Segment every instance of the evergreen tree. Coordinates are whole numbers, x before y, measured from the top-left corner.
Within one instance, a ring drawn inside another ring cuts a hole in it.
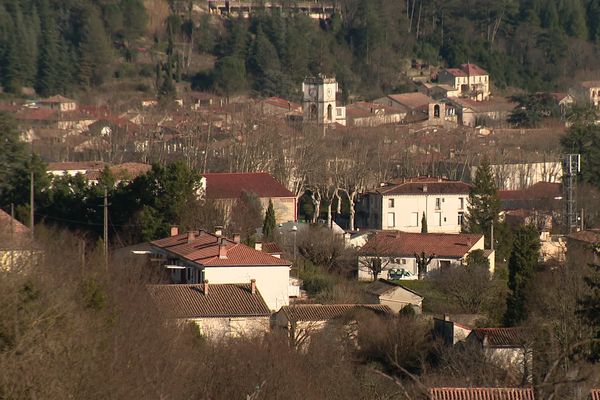
[[[48,96],[58,92],[60,84],[60,61],[59,34],[56,28],[55,20],[50,11],[48,0],[40,0],[40,11],[41,37],[40,50],[38,62],[37,75],[35,88],[38,93],[43,96]]]
[[[423,212],[422,218],[421,221],[421,233],[428,233],[427,221],[425,213]]]
[[[110,72],[112,60],[112,49],[102,23],[99,15],[95,7],[88,6],[85,11],[86,16],[82,34],[83,35],[79,49],[80,56],[79,81],[88,86],[101,84],[106,77]]]
[[[265,241],[274,241],[274,234],[276,226],[276,222],[275,213],[273,205],[271,198],[270,200],[265,215],[262,232],[264,242]]]
[[[600,340],[600,264],[591,264],[590,267],[593,271],[587,276],[583,278],[590,291],[578,301],[578,306],[577,314],[594,330],[595,338]],[[600,344],[596,343],[591,348],[592,358],[596,360],[600,359]],[[595,253],[598,254],[600,249],[596,244]]]
[[[523,225],[516,232],[508,265],[509,275],[508,286],[510,291],[507,301],[507,309],[504,318],[506,326],[515,326],[526,320],[527,316],[527,297],[531,290],[540,252],[540,245],[539,234],[534,226],[530,225]]]
[[[475,233],[483,233],[485,237],[485,244],[486,248],[490,248],[491,230],[498,222],[498,218],[500,211],[500,201],[498,196],[493,173],[488,159],[484,158],[477,169],[475,176],[474,185],[469,195],[468,213],[465,219],[465,227],[468,232]]]
[[[244,90],[247,86],[246,70],[243,59],[233,56],[227,56],[217,61],[214,76],[214,83],[217,89],[228,97],[232,94]]]

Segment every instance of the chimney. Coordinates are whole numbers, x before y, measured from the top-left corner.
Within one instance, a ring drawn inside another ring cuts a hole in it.
[[[217,236],[219,237],[223,235],[223,227],[221,226],[216,226],[214,232],[215,236]]]
[[[241,234],[237,233],[234,233],[233,235],[233,239],[234,243],[238,243],[237,244],[241,243]]]
[[[256,249],[254,250],[262,251],[262,242],[255,242],[254,248]]]
[[[221,237],[219,244],[219,259],[226,259],[227,257],[227,250],[225,240],[222,238]]]
[[[443,315],[444,321],[450,321],[450,316],[448,314],[445,314]]]
[[[251,292],[253,295],[256,294],[256,281],[255,279],[251,279],[250,281],[251,285]]]
[[[427,185],[423,185],[423,192],[427,192],[428,190],[428,189]]]
[[[204,281],[203,289],[204,295],[208,295],[209,286],[209,282],[206,278]]]
[[[190,243],[194,241],[195,237],[195,235],[193,231],[188,231],[187,234],[187,243]]]
[[[489,339],[487,334],[484,334],[482,342],[483,347],[489,347]]]
[[[170,236],[175,236],[179,235],[179,230],[178,226],[171,226],[170,232]]]

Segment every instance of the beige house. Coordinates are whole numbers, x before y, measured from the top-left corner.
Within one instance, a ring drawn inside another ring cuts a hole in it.
[[[370,301],[374,303],[388,306],[393,312],[397,313],[405,307],[410,305],[418,315],[422,312],[422,308],[423,296],[401,285],[393,283],[384,279],[380,279],[366,286],[365,290]]]
[[[391,181],[363,194],[357,207],[360,215],[367,216],[358,221],[359,227],[382,230],[399,230],[407,232],[421,232],[423,214],[427,221],[428,232],[459,233],[462,228],[464,217],[467,212],[468,196],[472,186],[464,182],[432,177],[416,177]]]
[[[388,124],[400,123],[406,116],[406,112],[400,109],[376,103],[364,102],[356,102],[346,107],[347,124],[350,126],[363,127],[373,127]]]
[[[273,203],[277,223],[283,223],[289,221],[295,221],[297,218],[297,204],[295,195],[268,173],[204,173],[201,179],[201,187],[200,191],[203,192],[207,199],[213,200],[223,206],[226,214],[226,219],[229,219],[232,209],[239,198],[241,198],[243,192],[252,193],[258,197],[262,206],[264,212],[267,209],[270,199]]]
[[[477,346],[483,351],[484,357],[506,369],[511,369],[524,376],[525,380],[531,379],[533,357],[531,344],[522,328],[475,328],[468,336],[466,340],[466,344]]]
[[[152,298],[160,309],[167,317],[196,324],[201,334],[213,340],[245,336],[255,336],[267,333],[270,329],[270,311],[256,286],[256,282],[252,280],[249,284],[211,284],[207,281],[203,284],[185,285],[181,284],[159,285],[149,285],[148,290]]]
[[[65,97],[60,95],[57,95],[41,100],[38,103],[39,107],[46,108],[62,112],[73,111],[77,110],[77,105],[76,101]]]
[[[459,97],[465,97],[477,101],[485,101],[489,99],[490,95],[490,85],[489,74],[485,70],[474,64],[461,64],[459,68],[450,68],[442,70],[438,75],[438,83],[444,85],[448,85],[460,92]]]
[[[0,209],[0,270],[11,271],[19,270],[30,266],[34,264],[40,255],[40,250],[36,247],[31,235],[31,231],[29,228],[13,218],[7,213]]]
[[[593,105],[595,107],[599,107],[600,101],[600,81],[583,81],[575,90],[575,96],[577,101],[583,104]]]
[[[462,265],[469,254],[476,250],[482,250],[489,261],[490,273],[494,273],[494,250],[484,250],[484,235],[478,234],[413,233],[397,231],[381,231],[373,234],[368,241],[358,252],[358,279],[364,281],[372,281],[374,277],[374,269],[380,269],[378,276],[385,279],[419,279],[419,270],[416,256],[424,253],[426,257],[431,259],[425,271],[421,271],[423,276],[429,271],[447,268],[457,265]]]
[[[274,324],[276,328],[286,331],[291,344],[297,348],[304,348],[309,344],[311,336],[329,328],[346,328],[352,330],[351,326],[355,320],[357,313],[366,312],[370,312],[382,315],[391,315],[392,311],[387,305],[361,304],[333,304],[329,305],[315,304],[298,304],[296,305],[284,306],[274,315]]]
[[[202,231],[190,231],[179,235],[178,229],[174,227],[171,236],[150,242],[150,252],[163,268],[170,273],[171,282],[177,284],[196,284],[208,281],[215,284],[235,284],[255,279],[258,288],[269,309],[277,310],[282,306],[289,304],[290,293],[296,294],[298,290],[290,289],[290,271],[291,263],[286,260],[248,246],[240,242],[240,236],[235,234],[233,239],[228,239],[222,236],[222,232],[219,228],[213,233]]]

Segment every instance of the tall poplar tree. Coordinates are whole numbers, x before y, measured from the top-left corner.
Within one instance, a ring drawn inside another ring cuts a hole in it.
[[[509,274],[508,286],[510,291],[507,301],[507,309],[504,318],[506,326],[515,326],[523,322],[527,317],[527,297],[531,290],[540,252],[540,245],[539,234],[536,228],[531,225],[523,225],[516,232],[511,253],[508,264]]]
[[[272,241],[274,238],[274,234],[276,226],[276,218],[272,200],[270,199],[265,215],[262,232],[264,241]]]
[[[469,195],[468,213],[465,218],[465,227],[468,232],[475,233],[483,233],[485,238],[485,246],[489,249],[491,242],[491,229],[498,224],[498,219],[500,211],[500,201],[498,196],[493,173],[488,159],[484,158],[476,171],[474,185]]]

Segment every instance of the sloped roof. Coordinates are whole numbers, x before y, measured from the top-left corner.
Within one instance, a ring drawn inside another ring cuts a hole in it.
[[[322,321],[340,318],[352,312],[360,310],[367,310],[382,314],[391,314],[392,310],[387,306],[383,305],[363,304],[333,304],[329,305],[315,304],[297,304],[299,305],[282,306],[280,312],[283,312],[289,321]]]
[[[579,241],[594,245],[600,243],[600,229],[590,229],[586,230],[572,233],[567,236],[570,239]]]
[[[263,102],[272,106],[276,107],[290,111],[299,111],[303,110],[301,105],[287,100],[279,97],[270,97],[263,100],[262,99]]]
[[[204,289],[204,284],[187,285],[183,284],[157,285],[148,285],[148,291],[161,309],[173,318],[227,317],[258,316],[270,316],[270,311],[258,289],[252,294],[251,284],[209,284],[207,294]]]
[[[414,109],[428,107],[428,105],[434,101],[431,97],[419,92],[412,92],[410,93],[392,94],[387,96],[392,100],[410,109]]]
[[[265,252],[256,250],[241,243],[235,243],[234,241],[214,235],[205,231],[194,231],[192,240],[188,241],[188,233],[168,237],[150,242],[151,245],[169,252],[187,261],[203,266],[290,266],[290,261],[275,257]],[[226,258],[219,258],[219,248],[221,242],[226,248]]]
[[[57,162],[49,163],[47,167],[47,172],[54,171],[67,171],[84,170],[88,171],[90,170],[101,171],[107,164],[103,162],[99,161],[91,161],[87,162]]]
[[[150,164],[131,162],[115,165],[110,167],[111,172],[114,174],[117,179],[132,179],[136,177],[144,174],[151,170],[152,166]]]
[[[371,283],[365,288],[366,292],[376,295],[382,295],[400,289],[402,289],[412,293],[422,298],[423,296],[404,286],[396,284],[380,278],[376,281]]]
[[[434,254],[438,258],[451,258],[460,259],[467,255],[478,241],[484,236],[480,234],[468,234],[462,233],[458,234],[440,233],[416,233],[396,231],[381,231],[372,236],[367,242],[359,251],[359,255],[368,256],[406,256],[411,257],[424,251],[428,255]]]
[[[20,237],[25,237],[25,236],[29,237],[30,233],[30,229],[26,226],[17,220],[11,217],[11,215],[1,209],[0,210],[0,226],[2,232],[11,233],[19,236]]]
[[[534,392],[532,388],[458,388],[443,387],[439,388],[430,388],[430,399],[433,400],[534,400],[535,398]]]
[[[487,336],[488,344],[493,347],[521,347],[526,341],[524,334],[524,330],[521,328],[477,328],[472,331],[471,335],[475,335],[478,340],[483,342],[484,338]]]
[[[502,190],[498,191],[498,195],[501,200],[542,200],[544,199],[553,200],[557,197],[562,196],[561,185],[560,183],[543,182],[538,182],[527,188],[519,190]]]
[[[581,82],[581,86],[587,88],[595,88],[600,87],[600,81],[594,80],[596,81],[585,81]]]
[[[466,64],[461,64],[460,68],[468,75],[473,76],[488,75],[488,72],[483,69],[477,65],[475,64],[470,63]]]
[[[395,180],[382,187],[375,189],[374,191],[383,195],[413,195],[420,194],[469,194],[472,187],[471,185],[461,181],[453,181],[441,178],[419,177],[407,179],[403,181]]]
[[[262,251],[271,254],[279,254],[283,253],[283,251],[279,245],[277,243],[273,242],[267,242],[262,244]]]
[[[241,197],[242,192],[251,192],[262,198],[295,197],[292,193],[273,177],[267,173],[206,173],[202,175],[206,180],[206,196],[211,199],[236,199]]]

